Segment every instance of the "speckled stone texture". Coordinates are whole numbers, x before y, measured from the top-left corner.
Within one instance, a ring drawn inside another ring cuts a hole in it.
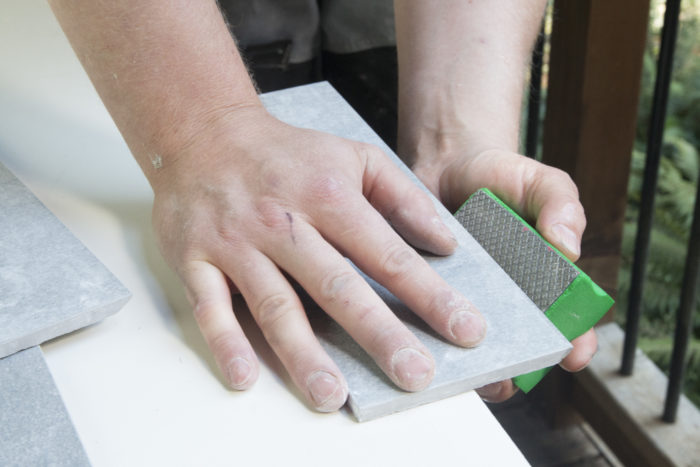
[[[97,322],[119,310],[131,296],[120,282],[85,247],[9,170],[0,163],[0,358]]]
[[[0,359],[0,465],[5,467],[16,466],[86,466],[90,464],[52,378],[39,347],[34,347]]]
[[[423,404],[557,363],[570,351],[571,346],[537,307],[439,202],[433,198],[440,215],[458,239],[459,249],[449,257],[424,256],[433,268],[480,309],[488,322],[488,335],[480,345],[473,349],[463,349],[448,343],[429,328],[390,293],[370,280],[375,289],[403,321],[429,348],[438,364],[434,382],[423,392],[409,393],[396,388],[368,356],[336,323],[332,321],[308,299],[304,301],[313,327],[324,347],[336,362],[347,379],[349,387],[349,405],[358,421],[365,421]],[[328,83],[318,83],[262,95],[263,103],[273,115],[295,126],[310,128],[377,145],[418,184],[422,186],[412,173],[374,133]]]

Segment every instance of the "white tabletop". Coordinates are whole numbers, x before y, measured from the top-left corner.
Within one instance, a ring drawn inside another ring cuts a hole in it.
[[[524,458],[479,398],[472,392],[370,422],[358,423],[345,411],[320,415],[307,408],[249,317],[240,317],[263,364],[258,383],[246,393],[226,390],[193,319],[177,279],[160,258],[149,226],[152,192],[68,44],[44,0],[5,0],[0,7],[0,161],[13,171],[133,293],[133,298],[118,314],[101,323],[43,345],[48,363],[91,462],[95,465],[306,465],[527,465]]]

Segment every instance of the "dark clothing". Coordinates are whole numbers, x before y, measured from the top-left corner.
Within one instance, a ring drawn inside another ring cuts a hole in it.
[[[392,148],[396,148],[397,92],[397,63],[394,33],[393,6],[391,0],[370,0],[366,2],[355,0],[251,0],[247,1],[220,0],[220,5],[259,91],[265,92],[322,80],[328,80],[388,144]]]

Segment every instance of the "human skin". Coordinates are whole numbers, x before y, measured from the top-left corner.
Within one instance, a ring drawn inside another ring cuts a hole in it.
[[[199,327],[230,387],[247,390],[256,381],[259,363],[232,309],[231,293],[240,292],[269,343],[311,406],[321,411],[334,411],[344,404],[348,392],[344,378],[313,335],[300,302],[290,282],[291,277],[370,354],[396,385],[406,390],[421,390],[431,382],[435,365],[428,351],[397,319],[343,257],[347,257],[400,298],[439,333],[456,345],[475,346],[485,336],[485,322],[476,309],[432,271],[409,244],[442,256],[453,252],[455,240],[437,217],[431,203],[377,148],[318,132],[291,127],[270,116],[262,106],[214,1],[154,0],[97,1],[53,0],[50,4],[73,47],[154,191],[153,224],[162,254],[182,280]],[[416,171],[434,191],[447,177],[448,165],[430,175],[415,164]],[[488,183],[491,169],[488,161],[480,166]],[[459,190],[447,190],[456,197]]]
[[[471,303],[445,283],[407,243],[439,255],[450,254],[457,244],[448,229],[439,221],[431,201],[376,147],[313,131],[291,127],[270,116],[261,104],[219,10],[214,1],[134,0],[116,2],[55,0],[50,4],[76,53],[154,190],[153,225],[163,256],[182,279],[198,325],[230,387],[248,389],[258,377],[258,361],[232,310],[231,292],[241,292],[263,334],[311,406],[321,411],[334,411],[343,405],[348,394],[344,377],[316,340],[289,277],[297,281],[328,314],[341,324],[399,387],[411,391],[426,387],[434,375],[434,361],[425,347],[397,318],[345,259],[349,259],[394,293],[445,338],[458,345],[474,346],[485,337],[485,321]]]
[[[536,230],[574,262],[579,257],[581,238],[586,222],[576,186],[566,173],[517,154],[523,85],[533,44],[540,27],[546,1],[495,0],[486,2],[453,0],[440,1],[438,9],[435,3],[418,0],[395,0],[397,42],[399,57],[399,131],[398,152],[429,189],[453,212],[478,188],[487,187],[525,218],[536,223]],[[581,370],[589,362],[597,348],[596,333],[592,330],[573,341],[573,350],[560,364],[569,371]],[[494,401],[505,400],[516,391],[511,381],[503,381],[478,390],[482,397]]]

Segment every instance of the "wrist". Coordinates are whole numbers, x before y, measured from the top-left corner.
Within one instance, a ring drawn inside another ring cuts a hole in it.
[[[408,89],[400,94],[399,124],[398,133],[398,153],[410,167],[427,166],[435,165],[443,168],[458,159],[468,158],[490,149],[498,149],[517,152],[519,129],[519,108],[502,108],[498,114],[487,109],[485,102],[476,102],[464,95],[464,91],[458,83],[442,83],[430,89],[424,87]]]
[[[258,98],[254,97],[232,104],[217,105],[191,112],[185,119],[176,119],[161,127],[146,143],[139,146],[136,151],[132,151],[155,192],[166,189],[174,177],[190,173],[207,160],[220,152],[218,146],[224,143],[230,145],[232,140],[244,144],[245,140],[254,137],[255,129],[263,126],[254,123],[269,115]],[[235,153],[235,148],[229,148],[230,153]]]
[[[507,138],[497,137],[479,129],[470,128],[466,125],[432,126],[425,125],[424,127],[411,131],[409,138],[401,138],[403,133],[399,132],[399,153],[423,183],[440,199],[445,200],[445,190],[448,183],[446,175],[455,171],[457,167],[469,166],[469,162],[481,157],[486,157],[491,153],[502,152],[515,153],[517,146],[517,137]]]

